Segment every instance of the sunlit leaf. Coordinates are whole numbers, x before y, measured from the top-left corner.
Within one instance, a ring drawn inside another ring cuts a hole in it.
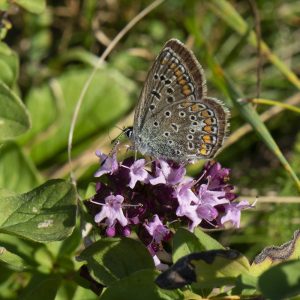
[[[44,0],[15,0],[15,4],[16,3],[25,9],[32,13],[36,13],[37,14],[42,13],[45,9],[46,5],[46,1]]]
[[[25,107],[22,102],[17,95],[10,90],[4,83],[0,82],[0,140],[8,139],[9,138],[13,138],[25,132],[29,129],[30,125],[30,119],[27,111]]]
[[[13,234],[33,240],[38,241],[49,241],[62,240],[71,234],[75,226],[76,210],[76,196],[74,186],[70,183],[63,180],[50,180],[41,186],[27,193],[19,195],[8,195],[2,191],[0,195],[0,232]]]

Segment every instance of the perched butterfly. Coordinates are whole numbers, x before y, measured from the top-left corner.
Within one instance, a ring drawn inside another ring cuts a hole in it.
[[[208,159],[214,157],[222,145],[228,128],[229,111],[220,100],[206,96],[206,82],[204,72],[193,53],[189,50],[179,40],[172,39],[167,42],[158,56],[148,74],[136,108],[133,127],[125,128],[124,132],[133,142],[134,149],[151,156],[181,163],[193,162],[199,159]]]

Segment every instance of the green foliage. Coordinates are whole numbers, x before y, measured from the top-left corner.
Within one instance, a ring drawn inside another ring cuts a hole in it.
[[[92,275],[104,285],[110,285],[116,281],[128,276],[133,273],[140,270],[154,267],[152,258],[140,242],[130,239],[125,238],[123,239],[107,239],[102,239],[94,243],[83,251],[80,256],[80,258],[86,261]],[[130,255],[126,254],[130,253]]]
[[[27,155],[25,155],[20,146],[14,142],[6,142],[0,149],[0,187],[13,191],[20,193],[28,191],[33,188],[37,186],[41,181],[41,176],[38,172],[35,166]]]
[[[74,70],[67,72],[50,86],[47,84],[41,87],[33,89],[29,94],[26,100],[32,119],[33,127],[24,138],[26,141],[30,141],[34,138],[39,139],[36,143],[30,146],[31,156],[36,163],[40,163],[55,156],[67,146],[69,127],[65,124],[70,124],[72,115],[76,101],[91,71],[89,68],[85,70]],[[96,76],[92,82],[85,98],[85,104],[80,112],[77,125],[76,136],[74,144],[98,132],[109,125],[127,110],[130,104],[129,97],[129,93],[132,92],[133,86],[130,80],[126,80],[121,74],[113,70],[105,69],[97,72]],[[100,111],[101,117],[98,116]]]
[[[0,194],[0,231],[6,233],[15,234],[22,237],[37,241],[43,241],[45,242],[64,239],[71,234],[75,226],[76,206],[76,197],[73,185],[62,180],[51,180],[39,187],[27,193],[19,195],[11,195],[1,189]]]
[[[27,110],[19,97],[2,82],[0,80],[0,122],[1,120],[0,129],[0,140],[4,140],[15,137],[25,132],[29,129],[30,125],[30,118],[28,114]]]
[[[299,274],[300,262],[297,258],[297,260],[290,261],[279,264],[271,268],[262,274],[259,279],[258,284],[259,288],[264,295],[269,299],[275,300],[280,299],[284,299],[289,298],[293,296],[299,295],[300,291],[300,276]]]
[[[112,300],[125,299],[140,300],[138,299],[153,300],[179,300],[184,299],[183,294],[179,291],[169,291],[158,288],[153,281],[159,272],[152,270],[142,270],[136,272],[125,278],[108,287],[105,291],[101,297],[101,299],[108,300]]]
[[[46,6],[46,1],[44,0],[15,0],[16,4],[20,5],[22,7],[32,13],[34,13],[38,14],[43,12]]]
[[[14,87],[15,84],[18,76],[19,68],[19,64],[18,55],[4,43],[0,41],[0,70],[1,68],[0,80],[4,83],[10,88]]]

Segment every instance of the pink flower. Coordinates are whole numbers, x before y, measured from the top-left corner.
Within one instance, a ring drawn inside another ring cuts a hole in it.
[[[167,227],[163,225],[163,224],[159,218],[158,215],[154,215],[154,219],[152,222],[148,222],[150,223],[144,225],[148,232],[153,238],[156,243],[160,243],[163,240],[169,235],[170,231]]]
[[[107,224],[109,228],[113,227],[118,220],[122,227],[128,225],[128,221],[124,215],[122,209],[122,202],[124,201],[124,197],[120,195],[111,195],[105,198],[105,204],[103,204],[101,211],[97,214],[96,214],[94,219],[96,223],[100,223],[102,220],[106,218],[106,224]]]
[[[130,172],[129,170],[130,181],[128,185],[131,189],[133,189],[138,181],[143,182],[148,181],[146,180],[150,177],[149,176],[148,172],[144,169],[145,165],[145,159],[140,159],[136,161],[129,167]]]
[[[155,176],[157,177],[152,177],[149,181],[151,185],[164,184],[175,185],[180,182],[183,178],[186,172],[186,169],[182,166],[175,166],[177,167],[172,166],[167,162],[163,160],[157,160],[155,163]]]
[[[223,225],[228,222],[230,222],[234,227],[239,228],[240,226],[241,210],[247,209],[249,208],[253,208],[255,204],[250,205],[248,201],[244,200],[241,200],[243,201],[229,203],[224,206],[225,208],[225,215],[221,217],[220,223]]]
[[[99,151],[96,151],[96,155],[100,158],[100,166],[99,170],[95,173],[94,177],[99,177],[105,174],[111,174],[111,175],[116,171],[118,170],[118,163],[116,157],[116,152],[113,153],[112,156],[108,156]]]
[[[195,218],[195,211],[196,207],[197,206],[193,205],[199,201],[197,197],[193,192],[191,189],[195,182],[191,179],[185,179],[183,182],[178,185],[175,191],[175,195],[177,198],[179,205],[176,211],[176,215],[179,216],[185,216],[191,219]]]

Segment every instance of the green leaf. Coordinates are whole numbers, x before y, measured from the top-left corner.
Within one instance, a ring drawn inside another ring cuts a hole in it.
[[[87,79],[91,72],[91,69],[75,70],[67,72],[56,80],[52,80],[50,87],[48,83],[41,87],[32,90],[26,99],[27,106],[31,114],[33,127],[24,138],[31,150],[31,156],[36,163],[40,163],[51,158],[56,155],[67,147],[69,128],[76,103],[83,87]],[[74,137],[74,145],[89,137],[102,131],[114,123],[123,115],[127,112],[130,106],[130,94],[133,90],[134,84],[117,71],[106,68],[98,71],[85,96],[84,101],[79,114]],[[34,137],[36,143],[31,143]]]
[[[225,249],[222,244],[221,244],[216,240],[209,235],[203,231],[198,227],[196,227],[194,231],[195,236],[196,236],[204,249],[207,250]]]
[[[0,261],[8,266],[8,268],[18,271],[20,271],[24,270],[28,266],[24,260],[19,256],[9,251],[4,247],[0,247]]]
[[[234,295],[252,295],[257,294],[257,284],[258,278],[249,274],[241,274],[237,279],[235,283],[235,286],[231,293]]]
[[[36,257],[36,253],[41,251],[40,248],[43,248],[46,252],[46,248],[44,244],[38,243],[27,239],[23,239],[14,235],[0,233],[0,245],[4,247],[10,252],[11,252],[20,257],[26,262],[26,265],[33,267],[31,268],[36,268],[38,263]]]
[[[183,228],[179,228],[173,237],[173,245],[172,250],[173,248],[173,262],[175,262],[182,257],[189,254],[203,250],[204,250],[200,242],[194,234],[187,230]]]
[[[212,288],[234,284],[237,277],[242,274],[247,274],[250,267],[248,260],[237,251],[229,249],[225,250],[222,249],[218,250],[213,250],[193,253],[181,258],[170,268],[159,276],[156,281],[159,286],[163,288],[170,289],[179,288],[197,281],[197,288]]]
[[[5,1],[1,0],[0,3],[0,10],[1,10],[5,11],[9,9],[9,5],[8,0],[3,0]]]
[[[19,195],[7,196],[0,194],[0,231],[6,233],[15,234],[22,237],[37,241],[52,241],[64,239],[71,234],[75,226],[76,214],[76,195],[74,187],[72,184],[63,180],[50,180],[39,187],[27,193]]]
[[[289,299],[293,296],[300,295],[300,263],[299,259],[291,261],[285,262],[272,267],[266,271],[259,277],[258,284],[260,290],[265,297],[272,300]]]
[[[0,81],[3,81],[8,87],[12,88],[14,85],[18,76],[19,68],[19,62],[17,54],[12,50],[4,43],[0,41],[0,71],[1,69],[0,76]]]
[[[61,277],[56,275],[52,275],[48,276],[47,275],[37,274],[31,280],[29,284],[26,288],[21,295],[20,299],[27,300],[40,300],[42,296],[42,300],[54,300],[59,287],[61,282]]]
[[[197,228],[195,229],[194,234],[187,230],[180,227],[176,232],[173,238],[173,261],[176,262],[180,258],[184,256],[192,253],[201,251],[205,250],[224,249],[224,247],[219,243],[207,234],[202,231],[201,229]]]
[[[8,139],[13,138],[27,131],[30,127],[30,118],[24,105],[17,95],[12,92],[4,83],[0,82],[0,140]]]
[[[153,268],[154,266],[153,260],[146,248],[141,242],[128,238],[103,238],[87,248],[80,254],[80,258],[86,261],[91,274],[103,284],[108,286],[117,280],[127,276],[138,270],[149,268]]]
[[[117,281],[106,289],[99,299],[104,300],[118,300],[122,299],[139,300],[177,300],[184,299],[183,294],[179,291],[169,291],[161,289],[154,283],[155,278],[158,274],[158,272],[153,270],[142,270],[134,273],[129,276]]]
[[[29,158],[25,156],[21,148],[15,142],[10,142],[3,145],[0,149],[0,188],[4,188],[10,190],[20,193],[28,191],[39,185],[41,182],[41,177],[36,169],[34,165]]]
[[[45,0],[15,0],[14,2],[22,7],[26,10],[32,13],[39,14],[43,12],[45,10],[46,4]]]

